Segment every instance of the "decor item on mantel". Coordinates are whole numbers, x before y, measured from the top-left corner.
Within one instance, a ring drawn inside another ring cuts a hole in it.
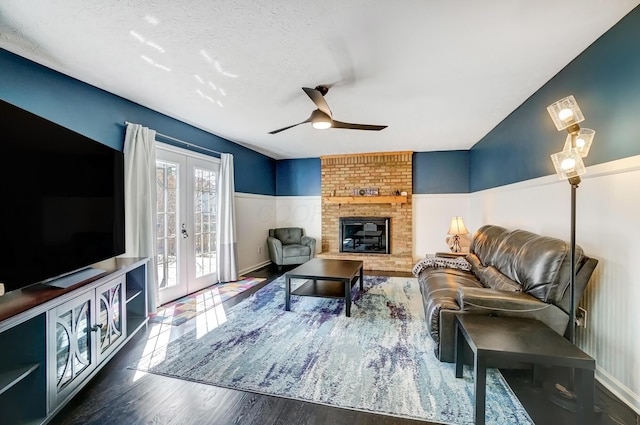
[[[587,156],[596,131],[589,129],[581,129],[579,125],[585,118],[572,94],[550,105],[547,109],[558,131],[567,130],[568,133],[563,150],[550,156],[554,165],[556,172],[561,180],[567,179],[571,187],[571,212],[570,221],[571,225],[570,248],[570,291],[569,322],[566,334],[571,343],[575,344],[576,310],[578,300],[575,295],[576,263],[576,191],[581,181],[580,175],[585,174],[586,170],[582,158]],[[556,382],[552,395],[552,401],[566,409],[575,411],[577,398],[574,389],[574,372],[571,368],[568,388]]]
[[[448,235],[453,236],[453,238],[447,238],[446,240],[449,245],[451,243],[450,247],[451,251],[455,253],[459,253],[462,251],[460,243],[460,236],[469,234],[469,232],[465,226],[462,217],[456,216],[457,217],[452,217],[449,230],[448,231]]]
[[[352,196],[378,196],[379,192],[378,188],[356,188],[352,190]]]

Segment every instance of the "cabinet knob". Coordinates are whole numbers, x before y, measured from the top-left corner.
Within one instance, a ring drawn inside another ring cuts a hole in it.
[[[102,323],[100,324],[94,325],[91,329],[92,332],[95,332],[99,330],[97,329],[102,329],[104,325]]]

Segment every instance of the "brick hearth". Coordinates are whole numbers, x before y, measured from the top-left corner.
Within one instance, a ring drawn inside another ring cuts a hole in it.
[[[412,152],[389,152],[364,154],[327,156],[321,157],[322,177],[321,183],[322,199],[322,252],[318,256],[325,258],[363,260],[365,269],[391,271],[410,271],[413,265],[412,226]],[[390,240],[391,254],[359,254],[339,252],[339,218],[348,216],[371,217],[391,217],[391,229]],[[338,203],[328,202],[329,197],[351,196],[353,190],[361,188],[377,188],[380,196],[394,195],[396,191],[407,192],[407,203]]]

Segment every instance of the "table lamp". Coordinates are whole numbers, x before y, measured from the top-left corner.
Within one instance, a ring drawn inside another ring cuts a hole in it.
[[[452,217],[449,230],[447,234],[453,237],[453,243],[451,247],[451,251],[455,253],[461,252],[460,241],[460,235],[465,235],[469,233],[469,232],[465,226],[462,217]]]

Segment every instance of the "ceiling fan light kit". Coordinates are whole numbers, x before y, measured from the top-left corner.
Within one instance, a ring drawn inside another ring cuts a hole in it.
[[[269,134],[275,134],[280,132],[305,123],[311,123],[315,129],[321,129],[336,128],[362,130],[379,131],[387,127],[386,125],[375,125],[350,123],[333,120],[331,111],[324,97],[329,90],[329,86],[318,86],[315,88],[302,87],[302,89],[314,103],[317,107],[305,121],[269,132]]]
[[[326,114],[318,109],[313,111],[311,117],[312,126],[316,129],[329,129],[332,125],[332,121],[330,117]]]

